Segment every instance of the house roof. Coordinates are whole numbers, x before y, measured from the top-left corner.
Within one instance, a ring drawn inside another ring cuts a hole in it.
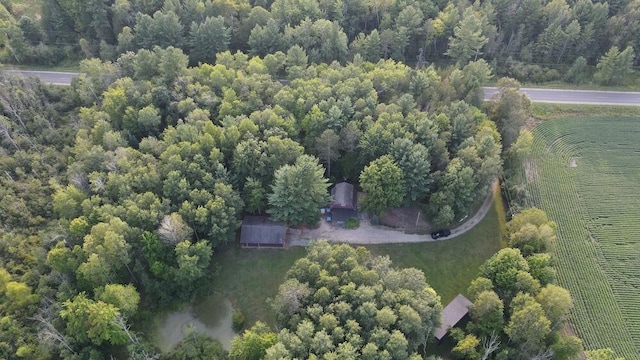
[[[473,303],[461,294],[459,294],[445,307],[442,313],[442,323],[440,327],[436,330],[434,336],[438,341],[442,339],[447,333],[450,328],[454,326],[463,318],[468,314],[469,308]]]
[[[240,239],[241,244],[279,245],[284,245],[286,233],[286,227],[284,223],[272,221],[268,218],[263,216],[248,216],[243,219],[241,230]]]
[[[330,208],[336,208],[356,210],[356,201],[357,193],[354,189],[353,185],[345,182],[341,182],[334,185],[335,186],[331,189],[331,193],[333,200],[331,204],[330,203]]]

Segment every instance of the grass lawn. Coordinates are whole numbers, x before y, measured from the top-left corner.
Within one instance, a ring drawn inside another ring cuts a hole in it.
[[[366,246],[374,255],[389,255],[396,266],[403,267],[414,267],[424,271],[428,281],[441,296],[445,305],[459,293],[464,293],[470,281],[476,277],[480,265],[503,246],[500,240],[504,221],[504,207],[501,201],[496,201],[487,216],[474,228],[462,236],[449,241],[430,242],[411,244],[395,244]],[[234,246],[213,256],[213,262],[220,268],[214,279],[214,289],[229,298],[236,309],[240,309],[246,317],[246,324],[251,324],[258,319],[274,325],[275,319],[265,299],[274,296],[288,269],[297,259],[304,256],[307,251],[303,248],[278,249],[268,250],[244,249]]]
[[[470,231],[452,240],[420,243],[374,245],[366,246],[374,255],[389,255],[395,266],[400,267],[416,267],[425,273],[428,282],[441,297],[444,306],[460,293],[466,294],[466,289],[470,283],[478,274],[479,267],[490,257],[507,244],[501,243],[501,236],[505,221],[505,213],[503,204],[498,194],[491,209],[483,220]]]
[[[296,260],[306,255],[306,248],[296,247],[288,249],[242,249],[237,244],[221,252],[214,254],[212,261],[219,267],[218,272],[214,278],[214,291],[218,291],[229,298],[235,309],[242,311],[246,319],[245,323],[249,325],[258,320],[274,325],[275,318],[265,299],[275,296],[279,285],[283,282],[286,273]]]
[[[562,104],[540,103],[532,103],[532,113],[535,118],[542,120],[548,120],[560,118],[601,115],[614,116],[628,115],[629,116],[637,116],[639,112],[638,107],[632,106],[591,105],[579,104]]]

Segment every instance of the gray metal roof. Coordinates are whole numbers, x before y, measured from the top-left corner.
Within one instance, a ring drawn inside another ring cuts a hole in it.
[[[434,335],[437,340],[441,340],[447,333],[450,328],[455,326],[463,317],[467,315],[469,311],[469,307],[472,306],[472,302],[465,297],[461,293],[445,307],[442,313],[442,323],[440,327],[436,330]]]
[[[331,204],[330,203],[330,208],[334,208],[349,209],[355,210],[357,193],[355,191],[353,185],[345,182],[341,182],[334,185],[335,186],[331,189],[331,193],[333,200]]]
[[[240,240],[241,244],[258,244],[271,245],[284,244],[286,233],[286,224],[269,220],[269,218],[262,216],[248,216],[243,219],[241,230]]]

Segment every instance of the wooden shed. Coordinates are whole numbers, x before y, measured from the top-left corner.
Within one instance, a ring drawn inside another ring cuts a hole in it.
[[[247,216],[243,219],[241,229],[240,240],[241,246],[253,248],[281,248],[285,246],[285,244],[287,229],[284,223],[272,221],[267,216]]]
[[[451,327],[455,326],[468,314],[470,305],[471,307],[473,303],[461,294],[459,294],[443,309],[441,326],[436,330],[434,335],[437,341],[441,341],[446,335]]]

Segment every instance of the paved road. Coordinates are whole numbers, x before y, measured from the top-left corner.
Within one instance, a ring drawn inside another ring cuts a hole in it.
[[[34,76],[39,77],[41,81],[48,84],[59,85],[71,85],[72,79],[78,77],[80,73],[70,72],[39,71],[15,70],[3,70],[2,72],[6,74],[14,74],[12,75],[20,74],[24,76]]]
[[[521,88],[520,92],[525,94],[534,102],[578,104],[612,105],[635,106],[640,106],[640,92],[603,91],[589,90],[569,90],[553,89],[531,88]],[[492,95],[497,92],[497,88],[493,87],[484,87],[484,100],[490,100]]]
[[[521,92],[526,94],[534,102],[561,103],[584,104],[611,105],[640,106],[640,92],[601,91],[587,90],[566,90],[552,89],[530,88],[520,88]],[[78,77],[80,73],[66,72],[40,71],[12,70],[4,70],[3,72],[11,74],[21,74],[27,76],[36,76],[46,83],[58,85],[70,85],[73,78]],[[490,100],[491,96],[498,91],[495,87],[484,87],[484,96],[485,100]]]

